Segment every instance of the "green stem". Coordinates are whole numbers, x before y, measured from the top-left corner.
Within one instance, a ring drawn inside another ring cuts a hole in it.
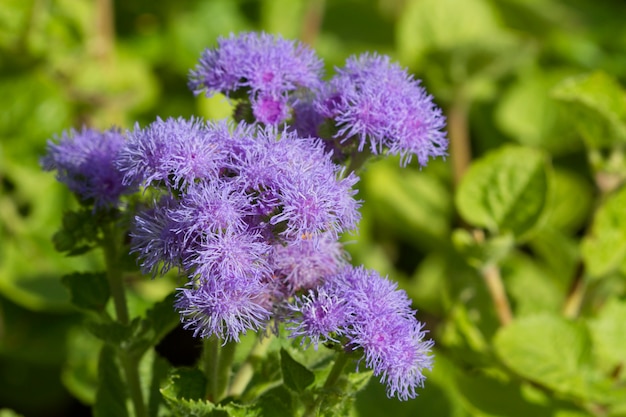
[[[308,406],[303,415],[303,417],[314,417],[327,394],[330,389],[334,387],[342,374],[344,369],[350,358],[348,354],[344,352],[340,352],[323,386],[323,390],[312,403]]]
[[[117,320],[123,324],[129,324],[129,316],[122,276],[122,272],[119,266],[117,248],[118,239],[111,227],[108,225],[103,227],[103,247],[105,259],[106,270],[106,274],[115,308]]]
[[[120,240],[111,225],[107,225],[103,227],[103,242],[102,244],[104,252],[106,269],[106,274],[114,304],[116,313],[117,321],[126,326],[130,321],[122,275],[122,271],[119,266],[117,249]],[[122,348],[118,348],[118,352],[122,365],[136,417],[148,417],[148,412],[143,397],[138,368],[140,359],[133,356],[128,352]]]
[[[264,356],[273,338],[273,334],[265,335],[259,334],[256,344],[254,345],[245,361],[241,366],[233,378],[230,386],[228,390],[228,396],[232,396],[237,397],[243,394],[253,376],[254,370],[254,363]]]
[[[217,395],[216,400],[219,401],[224,398],[227,392],[233,362],[236,350],[237,344],[236,342],[230,341],[221,347],[217,373]]]
[[[452,163],[454,183],[458,184],[471,162],[471,144],[469,134],[468,119],[469,105],[464,96],[463,92],[459,91],[456,96],[448,115],[448,131],[450,143],[450,155]]]
[[[230,376],[231,368],[236,349],[237,343],[233,342],[229,342],[221,346],[218,337],[212,336],[205,340],[204,344],[202,366],[207,379],[206,399],[216,404],[225,397]]]
[[[486,285],[495,307],[497,315],[501,325],[504,326],[508,325],[512,321],[513,316],[502,280],[500,270],[496,264],[488,264],[483,268],[481,272]]]
[[[126,351],[120,351],[120,357],[124,370],[131,400],[134,408],[136,417],[148,417],[148,412],[143,397],[140,378],[138,368],[139,360]]]
[[[215,403],[217,402],[218,392],[218,374],[219,352],[219,341],[215,335],[211,336],[203,342],[203,350],[202,367],[207,379],[206,399]]]

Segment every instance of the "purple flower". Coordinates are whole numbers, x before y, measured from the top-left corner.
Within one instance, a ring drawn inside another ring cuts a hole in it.
[[[284,39],[278,35],[251,33],[242,33],[236,36],[232,34],[227,38],[219,37],[217,48],[204,50],[199,63],[190,74],[189,88],[196,94],[205,93],[208,97],[220,92],[228,96],[245,89],[252,104],[255,117],[264,124],[280,124],[289,117],[288,94],[302,88],[314,88],[319,85],[323,66],[321,61],[310,48],[298,42]]]
[[[176,188],[187,185],[200,178],[217,178],[220,171],[224,166],[226,158],[224,147],[221,142],[224,134],[228,132],[226,128],[212,125],[208,127],[199,119],[186,120],[182,118],[162,120],[158,117],[155,122],[142,129],[136,126],[134,130],[128,133],[128,142],[121,152],[117,162],[120,169],[124,174],[124,183],[141,183],[146,186],[162,182],[168,186]]]
[[[352,188],[359,179],[353,173],[342,179],[340,167],[332,163],[321,140],[310,138],[300,138],[295,131],[280,131],[272,127],[257,130],[257,142],[239,157],[233,165],[239,173],[237,180],[244,189],[257,191],[256,200],[260,214],[269,216],[269,224],[276,230],[283,230],[279,233],[284,239],[293,241],[302,237],[327,231],[336,234],[355,228],[359,218],[358,208],[360,203],[354,199],[355,192]]]
[[[227,231],[206,236],[201,242],[192,247],[185,265],[188,271],[194,271],[198,275],[207,279],[218,280],[245,279],[263,281],[272,274],[267,261],[271,247],[258,233],[244,233],[227,230]]]
[[[225,179],[213,180],[213,181],[193,183],[185,191],[180,200],[178,207],[170,213],[170,217],[175,223],[174,230],[184,236],[186,241],[192,241],[201,239],[208,234],[215,234],[225,231],[232,231],[243,232],[249,227],[245,217],[253,215],[252,205],[249,196],[240,189],[234,186],[232,181]]]
[[[326,279],[338,273],[341,267],[347,265],[347,255],[338,241],[327,233],[319,237],[305,239],[289,244],[275,244],[272,249],[271,264],[274,274],[281,283],[288,295],[292,295],[301,290],[313,289],[323,284]]]
[[[386,149],[391,154],[401,154],[403,165],[407,165],[415,154],[420,165],[425,166],[430,158],[446,155],[447,143],[446,135],[442,130],[445,126],[445,118],[440,110],[421,86],[419,80],[415,80],[403,69],[385,56],[364,54],[357,57],[350,57],[343,68],[337,69],[337,73],[330,81],[318,98],[317,108],[324,116],[333,119],[338,129],[337,137],[348,147],[354,141],[359,152],[366,147],[375,155],[382,154]]]
[[[397,284],[381,277],[374,271],[347,266],[334,276],[328,277],[323,285],[306,297],[297,298],[291,310],[298,313],[288,321],[292,322],[293,336],[303,336],[312,340],[334,340],[332,335],[341,335],[347,347],[358,352],[362,352],[367,367],[387,385],[387,394],[404,400],[417,396],[416,388],[422,386],[424,380],[423,369],[430,369],[432,365],[431,349],[433,344],[432,340],[424,340],[426,334],[422,329],[423,325],[415,319],[414,312],[410,307],[410,301],[405,292],[397,289]],[[332,322],[332,326],[328,325],[326,315],[317,313],[339,309],[334,300],[341,300],[341,311],[347,313],[342,318],[343,322],[337,319]],[[304,314],[311,309],[317,314]]]
[[[172,198],[167,196],[154,203],[152,208],[141,210],[136,214],[131,232],[131,254],[137,252],[142,272],[154,275],[163,274],[173,267],[180,266],[186,246],[182,234],[176,232],[176,224],[172,217],[172,210],[176,210],[178,203]]]
[[[122,179],[123,175],[116,167],[114,162],[125,143],[125,139],[117,129],[111,129],[103,132],[88,128],[84,128],[79,131],[72,130],[64,132],[58,144],[48,141],[47,148],[47,154],[41,160],[42,169],[49,171],[56,170],[58,180],[67,185],[70,190],[75,193],[82,202],[93,203],[95,208],[106,206],[116,206],[121,195],[133,191],[132,183],[123,184]]]
[[[349,304],[337,294],[328,291],[327,287],[321,287],[316,291],[310,291],[307,295],[297,298],[294,304],[288,306],[288,309],[298,314],[298,319],[291,321],[296,324],[287,328],[291,333],[290,337],[303,337],[302,343],[308,342],[313,344],[316,351],[319,344],[331,341],[339,343],[338,336],[342,335],[351,314]]]
[[[267,297],[265,285],[253,279],[237,278],[231,279],[202,279],[198,281],[190,281],[187,288],[179,288],[175,307],[181,315],[181,320],[185,329],[192,329],[194,336],[199,336],[204,338],[214,335],[225,341],[232,340],[239,342],[240,335],[245,333],[249,330],[255,331],[264,328],[270,317],[271,310],[267,308]]]

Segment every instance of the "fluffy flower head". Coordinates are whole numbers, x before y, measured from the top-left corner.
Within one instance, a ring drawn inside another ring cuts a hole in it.
[[[93,203],[94,207],[113,206],[117,205],[120,196],[133,190],[132,183],[123,184],[122,180],[123,176],[114,163],[126,141],[118,129],[111,129],[103,132],[89,128],[84,128],[79,131],[72,130],[64,133],[58,143],[49,141],[47,145],[47,153],[41,160],[41,165],[47,171],[56,170],[58,180],[67,185],[70,190],[76,194],[81,201]]]

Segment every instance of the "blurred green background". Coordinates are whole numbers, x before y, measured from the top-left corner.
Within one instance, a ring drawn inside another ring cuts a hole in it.
[[[562,107],[551,97],[552,88],[568,76],[601,70],[626,85],[626,2],[620,0],[199,0],[0,0],[0,407],[10,407],[27,416],[88,415],[76,400],[90,397],[72,388],[75,374],[67,371],[73,362],[90,363],[72,356],[71,344],[82,343],[71,333],[81,318],[70,308],[68,295],[59,280],[64,273],[97,269],[101,262],[98,254],[80,258],[65,258],[54,251],[50,237],[59,228],[62,212],[76,204],[67,191],[37,165],[47,140],[74,126],[89,125],[104,129],[114,125],[126,128],[151,122],[156,117],[200,115],[211,119],[229,116],[229,105],[221,97],[195,98],[186,87],[188,71],[193,68],[203,49],[214,45],[218,36],[244,30],[261,30],[308,42],[326,62],[328,74],[351,54],[374,50],[391,56],[416,75],[446,113],[453,145],[450,157],[420,170],[414,166],[401,171],[396,160],[374,162],[364,172],[359,195],[365,202],[360,234],[347,237],[355,264],[363,263],[397,279],[413,298],[435,340],[446,312],[432,296],[453,228],[459,224],[453,203],[453,190],[468,161],[508,142],[542,148],[551,154],[554,164],[575,173],[573,181],[591,195],[590,176],[581,141]],[[464,379],[446,380],[444,373],[458,365],[443,359],[437,362],[435,371],[417,400],[405,404],[371,401],[384,396],[375,385],[368,392],[367,408],[380,405],[381,414],[446,416],[490,415],[488,406],[479,411],[460,386],[471,383]],[[568,226],[572,235],[578,233],[589,210],[588,198],[581,198],[580,212]],[[86,364],[85,379],[94,371]]]

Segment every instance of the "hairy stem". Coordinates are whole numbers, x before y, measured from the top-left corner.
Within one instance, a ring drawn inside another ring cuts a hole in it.
[[[513,317],[509,303],[501,277],[499,268],[494,264],[488,264],[483,268],[481,272],[495,307],[497,315],[501,325],[505,326],[511,322]]]
[[[129,316],[122,276],[122,272],[119,267],[118,244],[120,240],[111,225],[107,225],[103,227],[103,246],[106,269],[106,274],[112,298],[114,303],[117,319],[121,324],[129,324]]]
[[[217,371],[218,373],[219,353],[219,341],[216,336],[213,335],[203,341],[203,346],[202,367],[207,379],[206,399],[215,403],[217,402],[218,392],[217,384],[218,378]]]
[[[122,275],[122,271],[119,265],[118,252],[118,248],[121,244],[121,240],[115,228],[109,224],[103,227],[103,248],[105,256],[106,274],[114,304],[116,313],[117,321],[126,326],[130,321]],[[126,381],[133,406],[137,417],[148,417],[148,412],[143,397],[138,368],[140,358],[135,357],[127,351],[120,347],[118,353],[124,372]]]
[[[270,344],[273,339],[273,335],[263,335],[259,334],[256,344],[254,345],[245,361],[234,376],[228,391],[228,396],[232,396],[237,397],[243,394],[253,376],[254,370],[254,363],[264,356]]]

